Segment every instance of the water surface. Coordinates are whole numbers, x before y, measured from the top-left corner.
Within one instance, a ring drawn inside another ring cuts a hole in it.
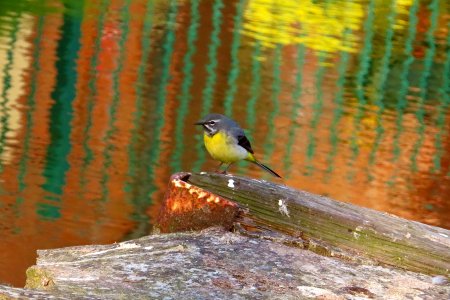
[[[1,0],[0,5],[0,205],[0,282],[23,286],[26,268],[35,262],[35,250],[73,245],[115,242],[148,234],[156,218],[170,174],[179,171],[213,170],[216,166],[203,149],[201,134],[192,124],[208,112],[224,113],[234,118],[245,128],[258,158],[283,176],[283,180],[276,180],[254,166],[242,163],[230,168],[231,173],[277,181],[293,187],[450,229],[450,133],[448,1],[380,1],[214,0],[208,1],[100,0],[92,1],[70,0],[23,1]]]

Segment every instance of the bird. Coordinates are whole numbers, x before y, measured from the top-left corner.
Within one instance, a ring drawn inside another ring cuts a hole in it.
[[[219,169],[224,164],[228,165],[223,172],[225,175],[231,164],[241,160],[245,160],[253,163],[274,176],[281,178],[281,176],[267,166],[258,161],[255,157],[250,142],[246,136],[244,131],[238,124],[238,123],[227,116],[215,113],[210,113],[200,120],[194,123],[196,125],[202,125],[204,133],[203,137],[205,148],[213,159],[220,162]]]

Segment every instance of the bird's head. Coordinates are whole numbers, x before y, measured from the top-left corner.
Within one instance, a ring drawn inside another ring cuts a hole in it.
[[[226,117],[222,115],[218,114],[209,114],[203,118],[195,123],[193,124],[197,125],[201,125],[207,135],[212,136],[217,133],[220,129],[222,129],[226,120]]]

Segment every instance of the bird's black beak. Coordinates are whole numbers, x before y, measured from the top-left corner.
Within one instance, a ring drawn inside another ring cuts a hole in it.
[[[193,124],[195,125],[204,125],[204,122],[202,121],[198,121]]]

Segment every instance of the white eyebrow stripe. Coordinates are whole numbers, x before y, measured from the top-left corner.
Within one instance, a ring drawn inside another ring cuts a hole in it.
[[[204,124],[203,124],[208,131],[211,132],[212,132],[212,128],[206,123]]]

